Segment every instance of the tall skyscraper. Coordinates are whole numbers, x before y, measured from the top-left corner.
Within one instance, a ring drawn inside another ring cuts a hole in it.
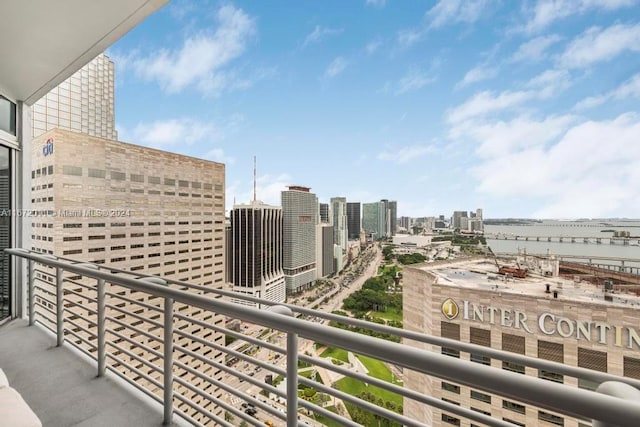
[[[33,137],[39,136],[46,132],[55,128],[70,130],[89,135],[113,140],[117,140],[117,133],[115,129],[114,84],[114,64],[105,54],[100,54],[90,62],[35,103],[32,108],[32,115]]]
[[[346,198],[342,197],[335,197],[330,199],[331,214],[334,231],[334,243],[340,247],[343,254],[345,254],[347,250],[348,235],[347,224],[347,219]]]
[[[462,228],[466,229],[467,224],[466,221],[463,225],[463,219],[461,218],[468,218],[468,212],[466,211],[454,211],[453,214],[451,221],[451,228],[458,229]]]
[[[317,196],[310,192],[310,188],[299,186],[291,186],[281,193],[281,201],[283,217],[283,266],[287,293],[296,293],[313,285],[317,277],[316,264],[316,226],[318,222],[318,205]]]
[[[32,217],[32,250],[85,262],[103,264],[151,276],[158,276],[212,288],[223,288],[225,272],[224,259],[225,220],[224,211],[225,165],[60,129],[55,129],[33,140],[32,155],[32,209],[43,214]],[[144,319],[155,319],[161,309],[161,299],[114,285],[110,289],[113,308],[107,308],[107,318],[122,319],[127,312]],[[157,356],[114,336],[107,336],[124,349],[118,357],[132,365],[140,364],[139,357],[150,363],[157,361]],[[79,315],[76,321],[83,329],[73,327],[75,337],[69,337],[90,351],[94,351],[95,334],[85,322],[86,316]],[[224,336],[207,329],[190,323],[181,330],[224,346]],[[181,313],[196,320],[219,325],[224,322],[224,317],[192,307]],[[70,305],[64,310],[96,310],[95,304],[77,296],[82,289],[78,285],[78,290],[64,298],[81,305]],[[213,402],[176,384],[196,404],[216,413],[222,411]],[[156,340],[135,333],[133,329],[125,328],[120,333],[137,343],[152,347],[159,344]],[[113,367],[132,380],[152,389],[153,385],[138,374],[109,359]],[[186,354],[181,361],[191,367],[202,366],[203,372],[218,378],[222,376]],[[180,345],[202,355],[207,347],[183,337]],[[182,379],[198,385],[202,379],[185,371],[180,374]],[[55,269],[38,273],[37,279],[49,281]],[[175,401],[180,410],[194,414],[189,405]],[[49,295],[39,290],[35,298],[45,302]],[[212,387],[210,394],[221,397],[221,390]],[[208,356],[223,361],[221,354]],[[55,328],[55,324],[45,322],[46,326]],[[132,351],[136,352],[135,358],[128,355]],[[95,281],[91,281],[86,285],[95,286]]]
[[[286,301],[286,291],[282,260],[282,208],[267,205],[254,200],[250,205],[235,205],[231,213],[231,240],[226,243],[230,246],[231,280],[233,287],[233,291],[279,303]],[[254,305],[239,298],[236,302]]]
[[[347,220],[348,240],[356,240],[360,238],[361,222],[361,206],[360,202],[347,202]]]
[[[323,223],[331,223],[330,212],[329,204],[325,203],[321,203],[319,204],[319,208],[320,222]]]
[[[384,201],[368,203],[363,203],[363,216],[362,225],[367,235],[373,235],[374,240],[382,239],[387,236],[387,210]]]
[[[316,238],[316,260],[317,276],[322,278],[330,276],[335,273],[334,262],[334,242],[333,225],[326,223],[321,223],[316,226],[317,231]]]
[[[394,236],[396,235],[397,223],[397,201],[389,201],[388,204],[389,212],[388,210],[389,218],[389,225],[390,223],[389,234],[390,236]]]

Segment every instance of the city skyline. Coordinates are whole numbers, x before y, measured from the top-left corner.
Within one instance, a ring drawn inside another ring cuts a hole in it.
[[[305,183],[324,201],[338,195],[365,203],[387,197],[399,201],[398,216],[421,216],[453,211],[463,206],[484,206],[487,217],[581,218],[585,217],[640,217],[640,203],[637,199],[639,148],[633,137],[640,132],[640,114],[638,110],[640,17],[637,0],[553,2],[542,0],[516,4],[490,1],[405,2],[365,1],[300,5],[282,2],[278,4],[174,1],[117,42],[107,52],[116,65],[116,121],[121,140],[227,163],[227,210],[234,199],[242,203],[252,199],[251,156],[259,157],[258,199],[275,205],[284,186]]]

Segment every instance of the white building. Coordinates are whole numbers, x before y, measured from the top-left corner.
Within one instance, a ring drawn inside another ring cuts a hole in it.
[[[319,213],[317,196],[310,192],[310,188],[299,186],[289,186],[287,190],[281,192],[283,220],[283,265],[287,294],[295,293],[312,286],[317,279],[316,262],[316,226],[319,221]]]

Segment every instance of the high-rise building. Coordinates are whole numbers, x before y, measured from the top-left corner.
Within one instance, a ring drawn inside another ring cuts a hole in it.
[[[322,278],[330,276],[335,273],[334,262],[334,240],[333,227],[331,224],[321,223],[317,225],[316,244],[316,260],[317,276]]]
[[[400,218],[400,227],[404,228],[405,230],[410,231],[413,223],[412,218],[403,216],[403,217]]]
[[[384,201],[368,203],[363,203],[363,214],[362,225],[367,235],[372,235],[374,240],[382,239],[387,236],[387,210]]]
[[[230,248],[231,256],[228,260],[231,264],[231,282],[233,286],[233,291],[279,303],[286,302],[286,291],[282,260],[282,208],[267,205],[254,200],[250,205],[235,205],[231,213],[231,239],[226,243]],[[238,298],[235,302],[253,305],[247,301]]]
[[[480,220],[483,220],[483,210],[481,208],[477,208],[479,209],[476,209],[476,218]]]
[[[310,192],[310,188],[299,186],[289,186],[287,190],[281,192],[281,201],[283,217],[283,266],[287,293],[296,293],[313,285],[317,277],[316,264],[316,226],[318,222],[318,205],[317,196]]]
[[[497,269],[492,261],[478,260],[436,265],[404,268],[404,329],[507,351],[527,356],[627,377],[640,379],[640,311],[637,307],[640,301],[636,295],[610,291],[583,281],[579,283],[557,277],[535,276],[513,281],[500,281],[499,287],[490,279]],[[501,396],[479,391],[467,386],[412,372],[405,376],[404,387],[415,392],[484,412],[519,425],[534,426],[561,425],[569,427],[585,426],[585,421],[531,406]],[[441,347],[442,354],[518,373],[593,391],[599,383],[564,376],[551,370],[540,370],[478,354],[461,352],[456,349]],[[422,423],[437,426],[465,423],[453,414],[405,399],[404,415]],[[557,271],[558,266],[545,265],[548,260],[542,261],[548,272]],[[425,348],[428,344],[406,341],[410,345]]]
[[[319,222],[324,223],[331,223],[330,213],[330,209],[329,204],[325,203],[319,203]]]
[[[347,202],[347,220],[348,240],[357,240],[360,238],[361,224],[361,206],[360,202]]]
[[[65,130],[56,129],[34,139],[32,149],[32,208],[39,214],[32,217],[32,250],[85,262],[103,264],[149,276],[158,276],[212,288],[223,288],[225,274],[224,259],[225,218],[224,213],[225,165]],[[135,316],[152,321],[162,309],[162,300],[147,294],[118,287],[112,298],[114,307],[106,310],[107,318],[120,319],[127,313],[135,311]],[[123,350],[118,357],[134,366],[141,363],[139,358],[151,364],[158,359],[155,353],[142,351],[138,344],[157,349],[158,343],[155,339],[135,333],[130,327],[119,332],[127,339],[111,337]],[[86,316],[78,316],[72,339],[89,351],[96,350],[91,343],[94,336]],[[224,336],[189,322],[183,331],[224,346]],[[224,317],[192,307],[181,313],[199,321],[220,325],[224,323]],[[181,385],[176,384],[194,403],[214,413],[221,411],[215,403]],[[162,391],[140,375],[111,360],[113,368],[150,390]],[[86,309],[96,309],[94,303],[81,298],[83,289],[78,285],[77,291],[64,297]],[[203,365],[192,356],[185,355],[180,361],[191,367],[201,366],[210,375],[220,379],[222,374],[213,371],[211,365]],[[177,339],[183,347],[200,354],[204,353],[206,347],[184,336]],[[198,385],[202,380],[184,370],[180,375],[183,380]],[[39,272],[37,279],[50,281],[56,270]],[[177,408],[190,414],[195,413],[189,405],[176,401]],[[211,388],[211,395],[221,396],[221,390]],[[222,362],[222,355],[208,355]],[[156,381],[161,376],[157,372],[152,375]],[[43,293],[35,298],[47,298]]]
[[[340,247],[343,255],[347,250],[348,235],[347,224],[347,205],[346,198],[342,197],[335,197],[330,199],[330,207],[332,222],[334,230],[334,243]]]
[[[50,130],[57,128],[75,131],[85,134],[113,140],[117,140],[117,132],[115,128],[114,87],[114,64],[105,54],[100,54],[95,58],[36,102],[32,108],[32,121],[33,137],[37,137]]]
[[[397,223],[397,201],[389,201],[388,204],[389,221],[388,221],[390,226],[389,233],[390,236],[394,236],[396,235]]]
[[[465,230],[467,226],[463,227],[462,228],[463,223],[462,217],[463,218],[468,218],[468,212],[466,211],[454,211],[453,214],[451,221],[451,228],[458,229],[464,228]]]

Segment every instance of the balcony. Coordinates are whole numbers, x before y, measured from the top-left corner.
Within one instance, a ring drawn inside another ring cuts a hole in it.
[[[437,337],[420,334],[286,304],[261,310],[227,301],[238,294],[155,277],[146,277],[100,265],[93,265],[12,248],[8,253],[25,260],[29,280],[28,293],[29,320],[17,320],[0,327],[0,367],[46,426],[91,425],[155,425],[173,423],[188,425],[322,425],[429,425],[423,414],[433,410],[435,420],[458,425],[474,424],[506,427],[515,425],[482,409],[468,409],[447,398],[443,400],[403,388],[397,377],[421,374],[432,376],[447,382],[443,390],[454,395],[461,385],[507,399],[516,408],[539,408],[539,419],[549,424],[570,416],[590,425],[640,426],[640,406],[636,399],[639,381]],[[440,348],[456,350],[457,354],[476,355],[601,384],[608,395],[484,365],[465,359],[440,354]],[[335,387],[336,379],[343,379],[399,397],[403,410],[380,399],[370,399],[371,393],[349,394],[345,388]],[[377,379],[368,375],[364,362],[383,361],[391,367],[391,378]],[[331,321],[395,338],[390,341],[324,324]],[[316,343],[349,356],[346,362],[319,356]],[[248,329],[230,327],[224,317],[252,324]],[[270,305],[268,301],[244,297],[247,301]],[[515,411],[513,419],[525,415]]]

